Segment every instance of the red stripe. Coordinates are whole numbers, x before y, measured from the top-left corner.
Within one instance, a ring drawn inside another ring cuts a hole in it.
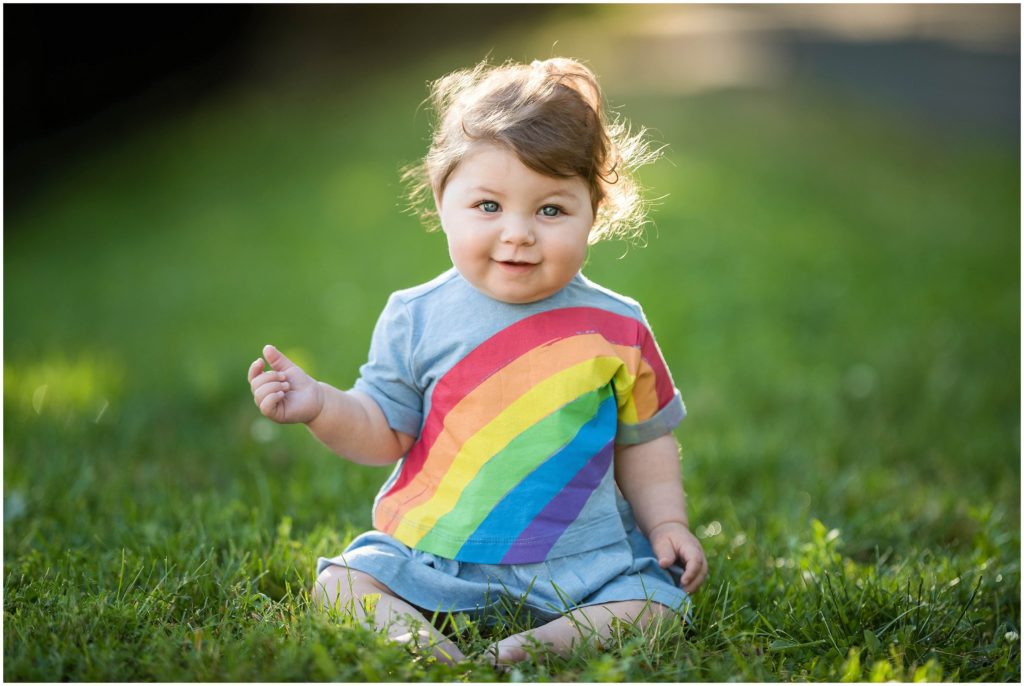
[[[443,426],[446,415],[455,405],[486,379],[530,349],[574,335],[598,333],[614,344],[640,347],[642,356],[654,371],[659,410],[674,398],[674,386],[651,334],[639,320],[595,308],[577,307],[546,311],[526,318],[504,329],[482,343],[454,366],[436,384],[431,397],[431,409],[418,439],[408,454],[399,477],[381,500],[391,497],[409,485],[420,471]],[[386,530],[388,523],[377,526]]]

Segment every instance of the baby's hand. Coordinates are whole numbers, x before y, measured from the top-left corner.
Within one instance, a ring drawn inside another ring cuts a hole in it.
[[[324,404],[323,391],[320,384],[271,345],[266,345],[262,353],[271,366],[271,371],[264,371],[263,359],[258,359],[251,364],[248,371],[248,376],[255,402],[263,415],[279,423],[303,423],[311,421],[319,415]]]
[[[684,569],[680,584],[688,594],[695,592],[707,577],[708,570],[706,557],[699,541],[689,528],[680,522],[666,522],[653,528],[648,535],[659,564],[662,568],[667,568],[680,561]]]

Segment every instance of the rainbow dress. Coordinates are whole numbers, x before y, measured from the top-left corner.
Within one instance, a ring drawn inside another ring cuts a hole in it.
[[[392,294],[375,328],[369,357],[354,388],[376,399],[392,427],[418,438],[377,494],[373,515],[374,527],[412,548],[458,561],[499,564],[533,563],[589,550],[626,538],[616,501],[613,465],[614,445],[642,443],[672,431],[685,416],[685,408],[638,304],[577,275],[564,289],[542,301],[521,305],[502,303],[481,294],[452,269],[428,283]]]

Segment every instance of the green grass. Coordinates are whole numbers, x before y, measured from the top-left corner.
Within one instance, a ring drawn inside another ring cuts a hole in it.
[[[397,168],[421,153],[426,122],[413,114],[425,79],[455,65],[430,65],[345,97],[286,97],[258,92],[226,98],[73,165],[30,205],[5,218],[4,503],[4,677],[9,680],[558,680],[609,681],[918,679],[1020,681],[1019,160],[1016,151],[981,138],[961,138],[821,93],[736,91],[689,98],[631,98],[625,113],[671,145],[667,157],[642,177],[660,201],[646,248],[597,245],[586,268],[588,276],[642,301],[691,413],[679,431],[692,518],[709,556],[712,576],[698,594],[693,626],[622,627],[613,640],[560,658],[541,652],[509,676],[474,663],[451,668],[414,655],[345,618],[313,611],[308,604],[316,556],[336,554],[369,524],[369,503],[387,472],[350,464],[328,453],[302,428],[271,425],[253,407],[243,371],[264,343],[273,342],[328,382],[347,387],[365,356],[372,326],[390,291],[426,280],[448,265],[444,241],[401,212]],[[463,619],[456,638],[469,653],[523,626],[518,619],[492,630]]]

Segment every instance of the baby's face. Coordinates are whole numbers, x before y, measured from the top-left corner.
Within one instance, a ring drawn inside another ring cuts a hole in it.
[[[435,198],[453,264],[464,278],[487,296],[509,303],[529,303],[548,297],[563,288],[579,271],[586,257],[587,241],[594,219],[588,186],[581,177],[557,178],[540,174],[526,167],[513,152],[492,144],[477,144],[463,159],[451,175],[441,196]]]

